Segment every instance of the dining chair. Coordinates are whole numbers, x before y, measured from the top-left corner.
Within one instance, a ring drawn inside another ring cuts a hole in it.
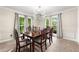
[[[41,52],[43,52],[43,46],[45,46],[45,49],[47,49],[46,38],[47,37],[47,33],[45,33],[45,31],[43,30],[41,31],[41,34],[40,37],[38,37],[37,39],[34,40],[34,43],[36,43],[36,44],[33,44],[38,47],[38,45],[40,46],[41,49]],[[39,44],[37,45],[37,44]]]
[[[53,42],[52,38],[53,36],[53,28],[50,29],[50,34],[51,42]]]
[[[50,46],[53,41],[52,39],[53,33],[53,28],[48,29],[49,33],[47,35],[47,39],[49,40]]]
[[[30,45],[30,52],[31,50],[31,41],[27,39],[23,39],[23,38],[20,40],[17,30],[15,28],[14,33],[14,37],[16,41],[16,52],[20,52],[21,50],[21,48],[28,47],[26,46]]]

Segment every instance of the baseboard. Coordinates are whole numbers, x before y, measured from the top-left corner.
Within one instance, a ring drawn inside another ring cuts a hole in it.
[[[0,40],[0,43],[3,43],[14,39],[7,39],[5,40]]]
[[[63,33],[63,39],[65,39],[77,42],[76,38],[74,33]]]
[[[68,37],[63,37],[63,39],[65,39],[77,42],[74,38]]]

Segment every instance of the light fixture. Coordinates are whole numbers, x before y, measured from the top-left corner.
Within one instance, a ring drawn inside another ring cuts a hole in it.
[[[38,6],[38,7],[37,11],[41,11],[41,6]]]
[[[35,6],[33,7],[34,9],[35,14],[44,14],[47,8],[47,6]]]

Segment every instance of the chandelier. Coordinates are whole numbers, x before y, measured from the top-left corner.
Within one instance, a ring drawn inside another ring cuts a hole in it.
[[[47,6],[36,6],[34,7],[35,11],[35,14],[38,14],[43,15],[47,8]]]

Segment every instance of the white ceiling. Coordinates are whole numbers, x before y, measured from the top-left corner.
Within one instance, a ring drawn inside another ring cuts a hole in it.
[[[26,13],[33,14],[38,14],[36,13],[47,14],[57,12],[65,10],[71,8],[76,7],[74,6],[41,6],[40,10],[42,11],[40,12],[38,12],[38,8],[39,10],[38,6],[6,6],[6,8],[9,8],[14,10],[19,11],[23,13],[24,13],[28,14]]]

